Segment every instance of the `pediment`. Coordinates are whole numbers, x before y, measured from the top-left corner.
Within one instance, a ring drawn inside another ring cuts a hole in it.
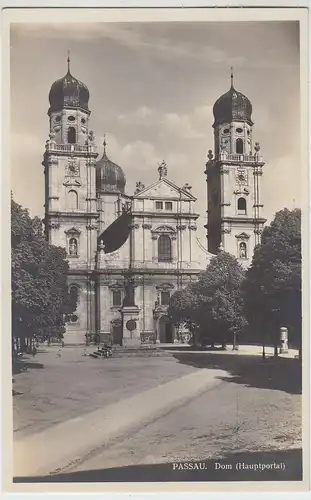
[[[64,231],[66,235],[67,234],[76,235],[80,235],[81,233],[82,232],[78,229],[74,227],[73,227],[69,229]]]
[[[249,239],[250,236],[247,233],[243,232],[237,235],[236,236],[237,239]]]
[[[177,230],[172,227],[167,225],[161,225],[163,226],[159,226],[151,231],[153,232],[151,233],[162,233],[166,234],[168,233],[175,234],[176,231]]]
[[[176,199],[186,201],[195,201],[196,199],[192,194],[180,188],[176,185],[170,181],[166,179],[162,179],[151,185],[146,187],[135,196],[137,198],[143,198],[156,199],[160,198],[169,199]]]

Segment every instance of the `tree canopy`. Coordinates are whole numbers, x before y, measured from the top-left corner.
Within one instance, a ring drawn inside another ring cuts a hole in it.
[[[285,326],[289,328],[290,336],[293,343],[299,346],[301,331],[301,213],[299,209],[291,210],[285,209],[276,213],[274,220],[263,230],[261,242],[255,249],[252,263],[246,274],[246,278],[243,288],[246,315],[251,326],[251,330],[256,337],[264,337],[268,340],[276,342],[280,327]]]
[[[221,252],[212,258],[206,271],[201,275],[196,283],[174,293],[171,298],[168,311],[169,316],[175,325],[183,323],[192,331],[199,330],[200,342],[219,343],[225,343],[232,339],[234,334],[241,332],[247,324],[243,314],[243,300],[241,294],[241,285],[244,278],[244,270],[233,256],[225,252]]]
[[[29,212],[11,199],[11,232],[12,254],[12,330],[13,336],[24,338],[39,335],[57,336],[64,332],[64,323],[63,316],[64,312],[73,312],[77,305],[70,303],[68,299],[67,280],[68,265],[64,249],[49,244],[44,237],[41,220],[37,217],[31,218]]]

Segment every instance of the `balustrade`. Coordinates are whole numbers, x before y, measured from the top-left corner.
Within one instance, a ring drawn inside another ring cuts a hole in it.
[[[223,152],[218,155],[218,159],[224,161],[236,161],[257,163],[261,163],[263,160],[262,156],[257,155],[235,154]]]
[[[77,152],[86,153],[92,150],[92,146],[75,144],[58,144],[51,142],[50,142],[46,148],[50,151],[59,151],[68,153],[73,152]]]

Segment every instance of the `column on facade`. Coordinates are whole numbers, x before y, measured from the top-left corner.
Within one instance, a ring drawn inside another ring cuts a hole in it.
[[[192,262],[194,258],[194,253],[193,251],[195,247],[195,241],[194,243],[195,236],[195,232],[197,229],[196,223],[194,222],[190,222],[189,225],[189,261]]]
[[[152,233],[152,261],[155,262],[157,261],[157,242],[158,238],[157,234]]]
[[[177,248],[178,242],[177,238],[177,234],[174,234],[171,236],[172,260],[175,263],[177,260],[177,253],[178,255]]]
[[[144,230],[140,224],[136,223],[135,222],[132,226],[132,254],[133,264],[134,264],[136,268],[138,264],[139,268],[141,264],[144,259],[144,246],[143,244],[144,240],[144,236],[143,232]]]
[[[45,168],[47,168],[49,172],[49,187],[48,198],[47,202],[49,211],[58,211],[59,205],[59,191],[58,168],[58,158],[54,156],[49,155]]]
[[[143,259],[142,259],[144,263],[152,262],[153,258],[153,244],[152,235],[150,231],[152,228],[152,224],[148,223],[144,223],[142,224],[143,232]]]
[[[183,238],[182,242],[183,246],[183,261],[186,262],[190,262],[191,260],[191,253],[190,249],[191,245],[191,231],[190,226],[191,228],[191,222],[187,221],[185,221],[186,228],[183,232]]]
[[[100,328],[101,332],[106,333],[111,333],[111,309],[110,294],[110,290],[108,285],[105,281],[101,281],[100,284],[100,291],[99,289],[100,295]]]
[[[154,332],[154,323],[153,312],[157,298],[156,288],[155,290],[154,284],[148,281],[146,282],[145,280],[144,287],[145,296],[144,307],[145,323],[144,328],[145,326],[145,331],[150,332]]]
[[[81,282],[81,277],[75,276],[70,275],[69,280],[69,286],[77,286],[78,290],[78,297],[77,308],[74,314],[78,317],[77,322],[67,324],[66,329],[67,333],[71,335],[70,339],[74,333],[76,336],[76,341],[84,343],[85,339],[85,335],[88,331],[89,321],[89,312],[87,282],[84,276]]]

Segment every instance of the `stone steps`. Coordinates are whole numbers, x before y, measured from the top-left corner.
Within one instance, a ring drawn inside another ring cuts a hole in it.
[[[167,356],[171,356],[171,354],[162,349],[154,346],[145,346],[134,348],[118,346],[112,346],[112,358],[131,357],[152,357]],[[94,358],[102,358],[107,359],[102,355],[101,351],[93,351],[95,352],[88,355]]]
[[[171,353],[164,351],[156,351],[152,350],[148,351],[147,350],[137,351],[132,351],[128,350],[123,352],[115,351],[114,350],[112,358],[133,357],[156,357],[171,356]]]

